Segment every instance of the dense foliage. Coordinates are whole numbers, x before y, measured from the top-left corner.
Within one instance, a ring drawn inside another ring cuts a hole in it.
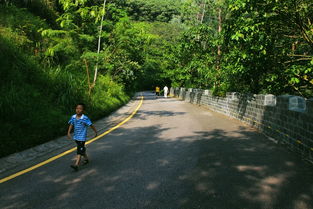
[[[236,79],[229,79],[229,85],[240,84],[238,91],[246,89],[255,92],[286,93],[296,94],[308,97],[313,95],[313,33],[313,2],[309,0],[297,1],[264,1],[238,1],[230,3],[230,7],[231,14],[226,23],[227,25],[224,38],[227,49],[225,57],[225,62],[230,62],[234,65],[225,65],[225,68],[230,70],[230,75]]]
[[[171,21],[174,15],[178,15],[179,13],[180,0],[173,0],[170,2],[167,0],[126,0],[124,5],[123,5],[126,10],[128,13],[132,18],[133,19],[137,21],[154,21],[167,22]]]
[[[249,92],[256,93],[291,94],[300,95],[306,97],[312,97],[313,93],[313,41],[313,15],[313,2],[309,0],[298,1],[244,0],[232,0],[228,1],[202,1],[201,9],[206,2],[205,18],[202,23],[194,24],[182,37],[172,53],[178,54],[172,58],[174,63],[168,77],[174,77],[173,81],[175,86],[198,87],[213,89],[215,93],[222,95],[227,91]]]

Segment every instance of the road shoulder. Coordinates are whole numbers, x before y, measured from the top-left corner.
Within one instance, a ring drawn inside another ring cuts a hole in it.
[[[15,153],[0,159],[1,168],[0,169],[0,179],[5,177],[36,164],[48,159],[63,152],[75,147],[75,145],[72,140],[67,139],[66,135],[55,139],[40,145],[24,150],[25,151]],[[108,129],[116,125],[124,119],[128,117],[136,108],[139,102],[139,93],[137,93],[128,103],[117,110],[108,116],[94,122],[94,125],[100,134],[104,132]],[[90,128],[88,131],[88,139],[93,138],[93,132]]]

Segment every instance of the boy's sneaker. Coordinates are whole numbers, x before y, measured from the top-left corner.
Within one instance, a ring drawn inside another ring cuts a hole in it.
[[[78,166],[76,165],[71,165],[70,167],[74,169],[76,171],[78,171]]]

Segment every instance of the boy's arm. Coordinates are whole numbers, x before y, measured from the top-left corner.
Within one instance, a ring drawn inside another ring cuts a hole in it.
[[[68,139],[72,139],[71,132],[71,131],[73,127],[73,126],[71,123],[69,126],[67,135]]]
[[[95,136],[93,137],[96,137],[98,135],[97,132],[96,128],[92,125],[89,126],[93,129],[94,133],[95,131]]]

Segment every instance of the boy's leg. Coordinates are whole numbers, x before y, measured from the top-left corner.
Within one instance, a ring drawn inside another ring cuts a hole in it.
[[[83,155],[84,159],[83,164],[85,164],[89,163],[89,159],[86,153]]]
[[[77,156],[75,164],[77,166],[79,166],[81,159],[81,155],[79,154],[77,154]]]
[[[76,139],[77,149],[77,156],[75,164],[75,166],[79,166],[81,159],[82,156],[85,156],[83,157],[87,156],[86,154],[85,141],[77,141]]]
[[[89,161],[88,157],[86,152],[85,141],[81,144],[83,144],[83,150],[82,155],[84,158],[84,164],[88,163]]]

